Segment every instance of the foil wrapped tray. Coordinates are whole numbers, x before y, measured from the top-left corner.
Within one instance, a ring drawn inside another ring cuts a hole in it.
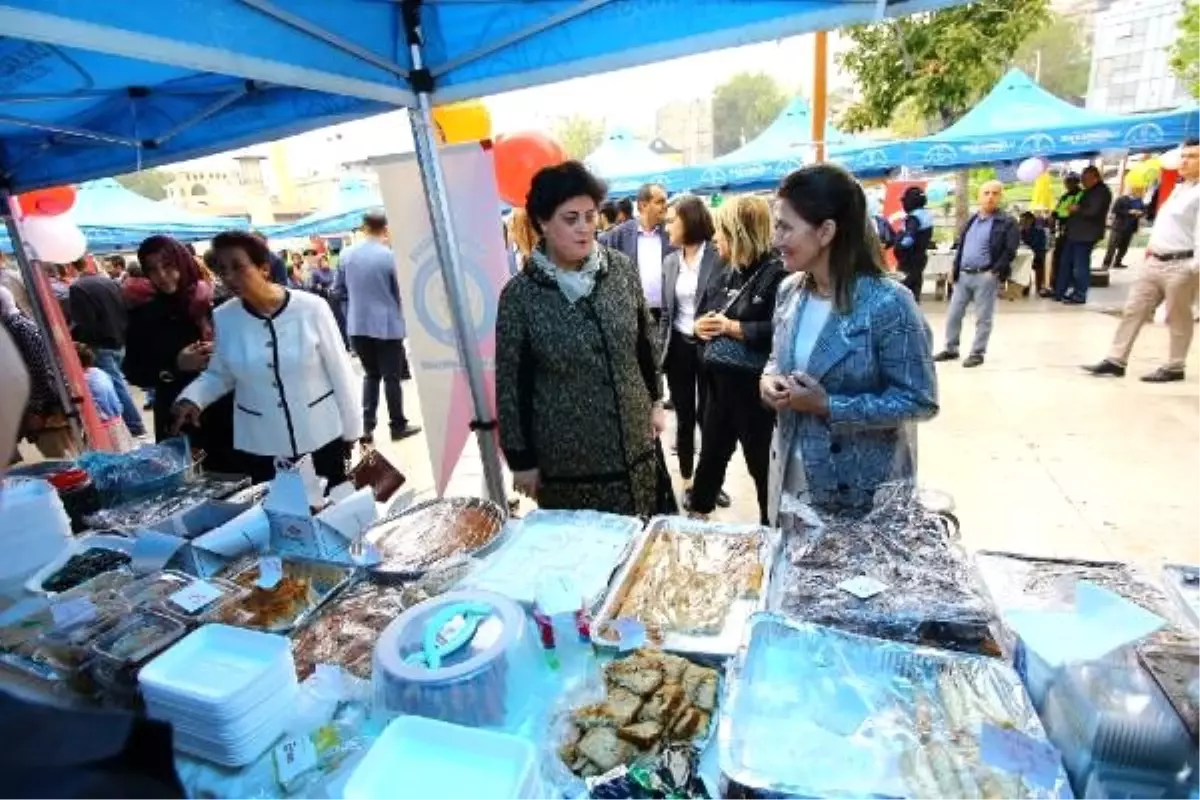
[[[992,798],[1069,796],[1067,777],[1056,751],[1047,744],[1044,729],[1015,672],[1000,660],[872,638],[765,613],[753,617],[744,647],[730,663],[718,728],[719,768],[738,795],[782,797],[959,797]],[[1026,746],[1021,752],[1038,756],[1020,770],[1005,760],[994,742],[1009,739]]]
[[[761,526],[714,523],[677,517],[655,517],[633,544],[629,557],[616,574],[590,629],[593,644],[604,649],[628,649],[620,634],[625,619],[635,620],[646,628],[646,645],[693,657],[717,659],[732,655],[740,645],[748,616],[765,608],[774,562],[780,548],[779,531]]]
[[[207,500],[219,500],[227,498],[250,485],[250,479],[244,476],[209,474],[202,474],[179,486],[165,490],[151,496],[133,500],[97,512],[86,517],[84,522],[93,530],[113,530],[130,531],[149,526],[158,521],[171,517]]]
[[[477,556],[485,554],[498,545],[508,513],[496,503],[481,498],[443,498],[423,502],[377,522],[365,531],[363,539],[378,551],[381,561],[370,569],[371,576],[378,580],[415,580],[455,556]]]

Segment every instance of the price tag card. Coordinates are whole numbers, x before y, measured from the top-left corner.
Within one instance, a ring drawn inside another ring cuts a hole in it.
[[[282,559],[278,556],[267,555],[260,557],[258,561],[259,577],[256,582],[256,586],[263,589],[273,589],[281,582],[283,575]]]
[[[864,575],[843,581],[837,586],[861,599],[868,599],[888,589],[887,585],[869,576]]]
[[[91,621],[96,618],[96,608],[89,598],[76,598],[65,602],[51,605],[51,612],[56,628],[65,628]]]
[[[646,645],[647,639],[647,631],[645,625],[636,619],[623,617],[613,620],[609,625],[618,635],[618,648],[620,652],[625,652],[638,649]]]
[[[317,766],[317,752],[314,744],[308,736],[301,737],[291,736],[275,747],[272,754],[278,781],[285,789],[297,778]]]
[[[1030,783],[1046,789],[1053,789],[1056,785],[1061,767],[1061,760],[1058,751],[1048,742],[1034,738],[1018,730],[998,727],[986,722],[982,726],[980,746],[981,757],[984,763],[1011,774],[1020,776]]]
[[[224,594],[223,590],[207,581],[197,580],[168,597],[168,601],[181,609],[188,614],[193,614],[209,605]]]

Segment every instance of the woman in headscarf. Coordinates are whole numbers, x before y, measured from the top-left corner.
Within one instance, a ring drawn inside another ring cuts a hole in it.
[[[141,304],[130,306],[123,371],[130,383],[153,390],[155,439],[159,441],[171,437],[172,406],[179,394],[207,365],[212,348],[212,286],[201,279],[196,259],[181,243],[167,236],[153,236],[143,241],[138,251],[138,260],[152,293]],[[233,402],[230,394],[206,409],[198,426],[184,430],[194,451],[205,452],[204,467],[209,471],[246,474],[244,466],[233,448]],[[146,293],[141,289],[139,299]]]
[[[508,281],[500,296],[497,315],[496,381],[500,439],[517,491],[535,499],[542,508],[598,510],[645,517],[661,510],[656,438],[665,425],[654,331],[636,269],[625,255],[595,242],[598,208],[606,189],[580,162],[570,161],[539,171],[533,179],[525,207],[541,240],[518,275]]]

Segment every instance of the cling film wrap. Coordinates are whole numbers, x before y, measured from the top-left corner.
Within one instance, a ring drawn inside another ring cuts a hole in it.
[[[721,772],[747,796],[1007,798],[1069,796],[1067,777],[1015,672],[999,660],[874,639],[764,613],[753,617],[747,642],[727,673],[717,734]],[[1018,752],[1035,757],[1017,758],[991,744],[997,735],[1022,745]]]
[[[772,581],[767,609],[794,618],[875,637],[997,656],[993,633],[994,611],[978,584],[972,566],[957,541],[957,530],[947,517],[925,510],[907,484],[887,485],[876,494],[876,505],[866,516],[827,516],[818,520],[790,515],[783,517],[784,552]],[[854,583],[872,583],[876,593],[866,597],[852,591]]]

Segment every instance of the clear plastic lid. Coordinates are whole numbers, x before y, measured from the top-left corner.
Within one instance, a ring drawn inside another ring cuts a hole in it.
[[[96,639],[92,646],[92,652],[110,664],[116,666],[139,665],[168,647],[186,633],[186,628],[181,622],[161,613],[143,610],[135,612],[118,626]]]
[[[184,573],[173,570],[162,570],[147,575],[122,589],[118,594],[132,606],[137,607],[148,607],[161,602],[170,595],[190,584],[196,579]]]

